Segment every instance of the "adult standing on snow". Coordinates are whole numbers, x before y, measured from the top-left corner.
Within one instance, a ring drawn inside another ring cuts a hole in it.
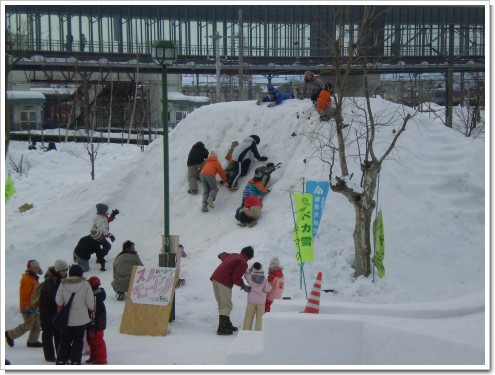
[[[316,78],[312,72],[307,70],[304,74],[304,83],[303,90],[302,94],[303,98],[311,98],[311,96],[313,92],[316,88],[322,89],[326,88],[324,83],[320,78]]]
[[[14,347],[14,340],[28,332],[30,333],[27,342],[27,347],[32,347],[37,348],[43,346],[38,340],[41,331],[40,322],[40,318],[38,309],[30,304],[31,297],[34,291],[35,286],[39,284],[39,276],[43,273],[37,260],[29,260],[27,263],[27,267],[21,278],[19,295],[20,297],[20,311],[24,322],[13,329],[5,332],[5,335],[7,343],[10,347]]]
[[[256,158],[260,161],[266,161],[269,159],[265,156],[260,156],[257,146],[260,142],[260,137],[257,135],[251,135],[245,138],[234,150],[232,155],[232,159],[235,163],[233,167],[233,173],[231,174],[232,178],[228,182],[228,188],[235,190],[237,189],[237,184],[240,177],[247,175],[249,168],[251,164],[252,158]]]
[[[113,261],[113,280],[111,284],[114,290],[117,294],[117,301],[125,301],[125,294],[128,290],[131,278],[133,265],[143,266],[139,256],[136,251],[134,243],[128,240],[123,245],[123,249]]]
[[[112,210],[110,217],[107,213],[109,208],[106,204],[98,203],[96,207],[97,212],[93,220],[93,223],[90,230],[90,235],[102,245],[106,257],[111,248],[111,244],[107,240],[109,237],[113,244],[115,240],[115,236],[109,232],[109,223],[113,221],[119,213],[119,210],[117,209]]]
[[[60,311],[64,305],[68,303],[73,293],[75,293],[69,313],[68,326],[62,330],[60,346],[58,350],[56,365],[66,365],[70,359],[70,365],[80,365],[82,356],[83,347],[83,343],[86,326],[90,321],[90,314],[94,313],[95,307],[93,293],[90,285],[83,276],[83,270],[79,265],[75,264],[69,268],[69,277],[62,280],[56,295],[57,310]]]
[[[216,178],[217,173],[221,178],[223,183],[227,182],[227,178],[224,170],[217,158],[217,153],[212,150],[203,167],[200,174],[200,179],[202,183],[203,187],[203,192],[202,211],[207,213],[208,207],[214,208],[214,202],[216,198],[218,192],[218,188]]]
[[[62,279],[66,278],[68,274],[69,264],[63,260],[57,260],[52,267],[49,267],[44,277],[44,283],[41,290],[40,299],[40,317],[42,333],[42,343],[45,360],[49,362],[56,362],[56,353],[59,347],[60,343],[61,332],[53,326],[53,318],[57,312],[57,304],[55,300],[58,289]]]
[[[230,314],[233,308],[232,297],[232,289],[234,285],[240,286],[242,290],[249,293],[251,288],[243,282],[243,277],[248,267],[247,261],[254,257],[254,250],[250,245],[242,249],[240,253],[231,253],[223,252],[217,255],[222,263],[216,269],[210,278],[212,284],[215,297],[218,305],[219,319],[219,325],[217,331],[217,335],[230,335],[239,328],[233,326],[230,320]]]
[[[199,173],[205,163],[205,161],[208,157],[209,153],[205,146],[202,142],[196,142],[192,147],[189,153],[187,161],[188,177],[189,188],[188,193],[191,194],[197,194],[198,190],[198,185]]]

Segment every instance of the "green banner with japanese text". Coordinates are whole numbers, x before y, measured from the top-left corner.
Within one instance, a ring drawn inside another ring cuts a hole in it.
[[[313,247],[313,207],[313,195],[308,193],[294,193],[294,197],[296,216],[296,225],[293,231],[293,237],[296,247],[296,258],[299,264],[306,262],[311,262],[314,260]]]

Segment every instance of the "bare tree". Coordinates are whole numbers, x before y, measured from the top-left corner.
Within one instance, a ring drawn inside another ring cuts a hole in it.
[[[330,48],[333,49],[333,63],[335,67],[334,87],[338,95],[333,95],[337,114],[334,119],[335,125],[334,129],[328,130],[328,125],[317,124],[315,129],[310,136],[315,146],[315,155],[330,165],[330,180],[332,180],[332,172],[336,156],[340,166],[340,175],[336,177],[332,184],[332,190],[345,196],[353,206],[355,211],[355,223],[353,236],[355,251],[355,277],[368,276],[371,272],[371,227],[373,211],[376,207],[375,196],[378,176],[384,161],[391,153],[413,115],[405,109],[401,117],[386,123],[380,122],[380,114],[374,113],[372,103],[372,94],[369,86],[368,67],[368,50],[373,47],[370,45],[373,22],[375,18],[373,6],[364,6],[363,11],[363,20],[358,35],[347,54],[343,56],[339,40],[328,39]],[[352,67],[359,64],[363,70],[364,98],[351,101],[346,96]],[[394,128],[390,131],[391,137],[382,154],[378,154],[378,149],[383,149],[383,145],[375,145],[376,133],[380,127]],[[350,127],[345,128],[341,114],[345,104],[354,107],[353,128],[358,129],[353,133]],[[349,172],[349,164],[357,158],[359,162],[361,175],[359,185],[354,182],[358,177]]]

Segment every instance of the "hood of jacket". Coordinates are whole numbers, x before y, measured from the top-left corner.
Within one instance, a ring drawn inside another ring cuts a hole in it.
[[[71,276],[61,280],[61,285],[65,285],[64,286],[69,292],[73,293],[79,291],[84,283],[86,282],[86,278],[77,276]]]

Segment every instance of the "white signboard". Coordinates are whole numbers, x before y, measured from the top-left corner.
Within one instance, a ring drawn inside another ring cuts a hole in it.
[[[138,266],[136,270],[131,292],[131,301],[136,304],[167,305],[171,301],[172,295],[172,291],[175,286],[175,268]]]

